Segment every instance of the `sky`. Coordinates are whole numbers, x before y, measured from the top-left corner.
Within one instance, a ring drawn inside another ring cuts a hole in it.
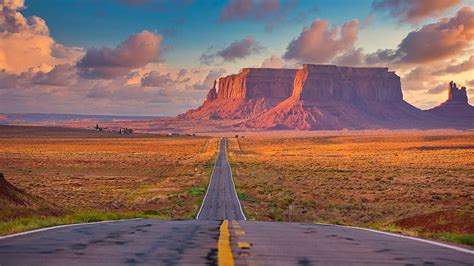
[[[200,105],[215,79],[238,72],[245,67],[297,68],[306,63],[352,66],[385,66],[401,77],[404,99],[419,108],[426,109],[436,106],[447,99],[447,83],[452,79],[460,86],[467,86],[470,104],[474,104],[474,0],[333,0],[329,1],[303,0],[51,0],[0,0],[0,112],[57,113],[133,115],[177,115]]]

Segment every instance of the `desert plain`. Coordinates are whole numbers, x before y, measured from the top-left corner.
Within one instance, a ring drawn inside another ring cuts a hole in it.
[[[219,135],[228,136],[228,152],[239,197],[249,219],[254,220],[342,224],[373,228],[473,245],[474,228],[474,133],[470,131],[359,131],[293,132],[287,135],[283,132],[223,133],[198,136],[171,136],[155,134],[122,135],[88,130],[44,127],[28,127],[0,126],[0,166],[7,181],[27,194],[41,198],[44,202],[41,207],[10,204],[0,212],[0,223],[3,233],[21,231],[17,224],[27,227],[33,218],[61,217],[87,213],[127,214],[126,218],[150,215],[164,218],[187,219],[194,217],[204,196],[218,149]]]

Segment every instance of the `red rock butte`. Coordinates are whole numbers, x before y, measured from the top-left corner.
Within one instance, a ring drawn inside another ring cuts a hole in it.
[[[423,111],[404,101],[399,76],[385,67],[341,67],[333,65],[306,65],[299,69],[244,68],[240,73],[220,78],[210,90],[203,104],[198,108],[187,112],[179,117],[183,119],[218,120],[234,120],[234,129],[284,129],[317,130],[396,128],[474,128],[474,121],[468,119],[473,112],[467,101],[466,89],[450,88],[449,98],[447,102],[460,102],[470,108],[460,112],[455,110]]]
[[[473,121],[474,119],[474,107],[468,104],[467,90],[466,87],[461,87],[460,90],[452,80],[448,85],[448,99],[442,103],[438,106],[427,111],[436,115],[441,116],[452,119],[461,118],[465,120],[467,119]]]

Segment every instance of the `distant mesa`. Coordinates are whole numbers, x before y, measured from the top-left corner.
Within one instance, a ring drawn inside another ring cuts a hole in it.
[[[474,118],[474,107],[470,105],[469,106],[466,87],[461,87],[460,90],[452,80],[448,85],[448,99],[444,102],[438,106],[426,111],[433,114],[447,118],[454,119],[460,119],[464,120],[468,119],[472,121]]]
[[[276,130],[281,129],[314,130],[365,129],[433,128],[474,128],[474,121],[472,121],[472,107],[467,102],[466,88],[457,89],[454,83],[450,83],[449,99],[439,107],[426,111],[421,110],[404,101],[399,76],[383,67],[343,67],[332,65],[314,65],[306,64],[300,69],[245,68],[240,73],[223,77],[214,83],[202,105],[179,116],[182,119],[220,120],[233,121],[233,130]]]

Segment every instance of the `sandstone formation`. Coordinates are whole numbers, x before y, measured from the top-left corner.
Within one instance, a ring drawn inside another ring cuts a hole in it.
[[[438,116],[441,116],[446,118],[458,120],[458,119],[465,120],[469,120],[474,121],[474,107],[470,105],[469,106],[466,87],[461,87],[460,90],[452,80],[448,85],[448,99],[444,102],[438,106],[427,111]]]
[[[432,111],[423,111],[404,101],[399,76],[385,68],[377,67],[341,67],[333,65],[305,65],[299,70],[288,69],[246,68],[237,74],[224,77],[215,82],[208,94],[205,101],[198,109],[191,110],[178,117],[186,120],[195,119],[218,121],[233,121],[234,129],[286,129],[313,130],[399,128],[413,128],[474,127],[473,123],[449,121]],[[464,90],[451,89],[449,105],[467,105],[467,97]]]
[[[247,119],[258,115],[268,110],[290,96],[292,92],[293,83],[296,70],[290,69],[245,68],[240,73],[224,77],[219,79],[217,91],[216,81],[208,94],[204,103],[197,109],[189,111],[180,117],[191,118],[230,119]]]

